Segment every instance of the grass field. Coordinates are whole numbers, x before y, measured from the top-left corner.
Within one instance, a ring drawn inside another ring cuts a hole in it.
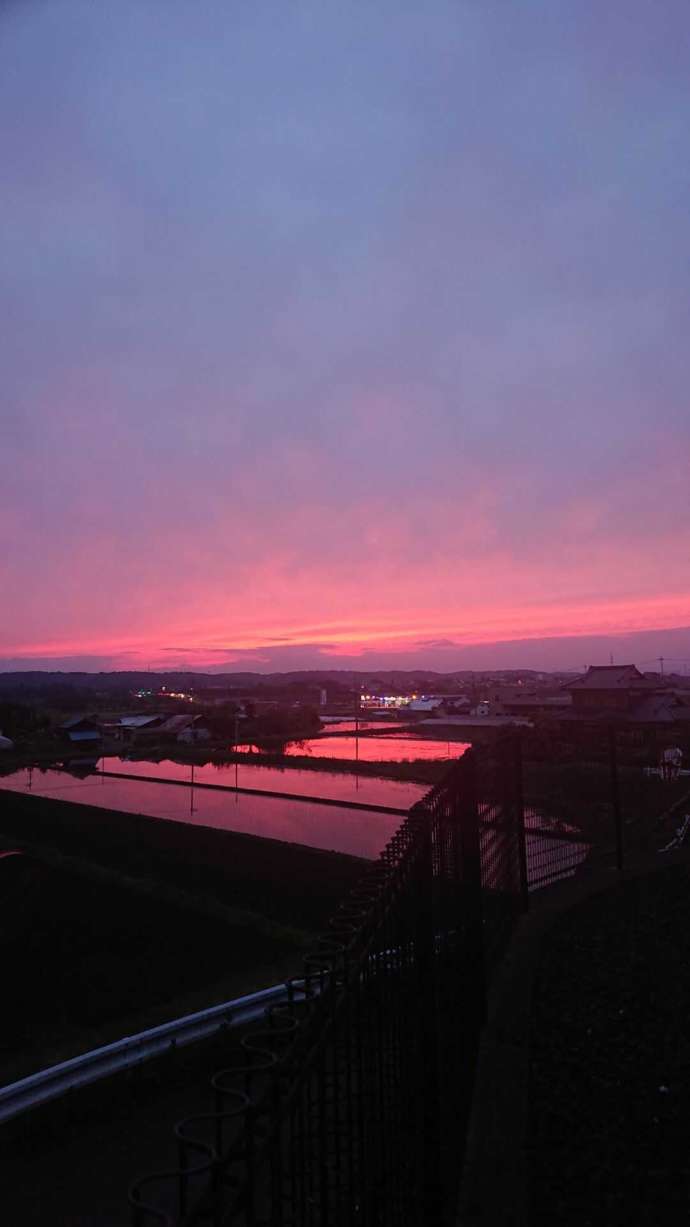
[[[367,865],[360,859],[252,836],[108,811],[50,799],[5,794],[1,799],[0,832],[6,845],[25,846],[28,856],[0,860],[0,950],[3,961],[4,1008],[0,1017],[0,1074],[3,1082],[123,1035],[279,980],[301,968],[301,957]]]

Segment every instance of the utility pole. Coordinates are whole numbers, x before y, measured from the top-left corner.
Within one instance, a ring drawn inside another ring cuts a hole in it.
[[[661,656],[657,659],[659,659],[660,667],[660,674],[663,678],[664,674],[664,658],[665,657]]]

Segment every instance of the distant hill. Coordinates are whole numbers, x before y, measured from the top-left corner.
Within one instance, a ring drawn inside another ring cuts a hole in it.
[[[171,690],[226,690],[230,688],[240,690],[335,684],[347,687],[376,685],[391,688],[430,688],[435,685],[468,684],[481,678],[534,678],[538,674],[533,670],[460,671],[444,672],[429,670],[398,670],[364,671],[327,669],[323,670],[302,670],[268,674],[248,671],[218,674],[190,671],[119,671],[95,673],[88,672],[34,671],[0,673],[0,693],[22,692],[28,695],[68,688],[96,694],[103,694],[142,689],[158,689],[164,686]]]

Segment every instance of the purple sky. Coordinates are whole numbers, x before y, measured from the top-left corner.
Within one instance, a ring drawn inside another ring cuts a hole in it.
[[[667,629],[634,649],[690,658],[690,618],[690,297],[690,6],[673,0],[447,0],[279,0],[116,0],[25,0],[0,6],[1,566],[0,667],[187,665],[269,668],[362,662],[458,667],[476,652],[545,667],[583,663],[576,636],[594,636],[602,653],[615,635]]]

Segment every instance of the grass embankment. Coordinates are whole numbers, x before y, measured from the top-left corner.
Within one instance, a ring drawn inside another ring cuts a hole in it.
[[[402,762],[378,761],[356,762],[352,759],[320,758],[309,755],[282,755],[258,752],[244,753],[214,753],[186,750],[182,754],[176,749],[168,753],[147,751],[138,755],[128,755],[128,761],[157,762],[168,760],[198,765],[229,765],[237,762],[244,765],[264,766],[282,770],[303,769],[327,773],[340,773],[433,785],[448,772],[448,760],[413,760]]]
[[[302,954],[367,865],[357,858],[243,834],[192,826],[32,796],[5,794],[0,797],[0,832],[6,843],[25,847],[40,864],[22,867],[22,857],[0,862],[4,872],[3,985],[11,1009],[5,1012],[4,1065],[17,1073],[23,1031],[34,1068],[129,1032],[299,972]],[[25,888],[17,889],[15,875],[28,872]]]
[[[199,766],[211,765],[226,766],[236,763],[277,768],[284,770],[296,769],[374,777],[433,785],[442,779],[448,768],[447,760],[432,760],[418,759],[400,762],[382,760],[357,762],[352,759],[340,759],[336,757],[321,758],[310,755],[287,755],[270,752],[235,753],[231,751],[198,747],[181,747],[176,745],[129,749],[127,753],[127,762],[160,762],[165,760]],[[33,766],[48,768],[69,757],[68,753],[61,756],[53,750],[51,754],[22,754],[4,755],[0,764],[0,774],[4,775]],[[123,755],[123,747],[119,745],[97,751],[100,756],[117,757]],[[335,756],[337,739],[333,738]]]
[[[687,1024],[690,1001],[689,873],[686,865],[632,880],[569,911],[546,938],[536,986],[531,1026],[530,1135],[527,1149],[531,1190],[530,1223],[601,1227],[634,1223],[660,1225],[680,1223],[687,1215],[690,1172],[688,1161],[690,1046]]]
[[[247,924],[234,923],[221,915],[211,916],[69,868],[17,857],[0,862],[0,954],[3,970],[3,1009],[0,1015],[0,1085],[124,1035],[209,1004],[209,998],[221,1001],[252,987],[259,969],[279,980],[299,961],[299,945],[294,939]]]

